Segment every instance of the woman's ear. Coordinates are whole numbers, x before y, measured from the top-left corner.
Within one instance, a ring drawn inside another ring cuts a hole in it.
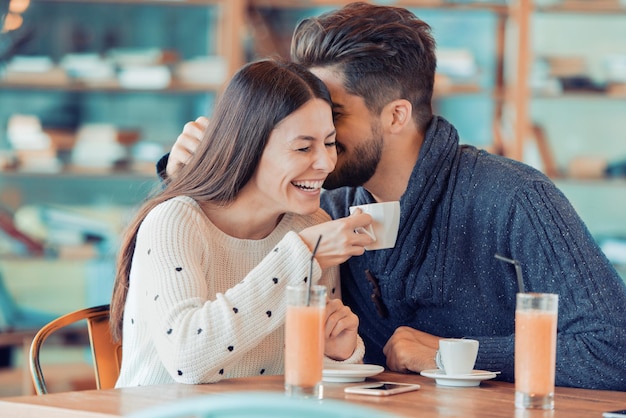
[[[383,126],[392,133],[397,133],[404,129],[408,123],[412,122],[412,105],[407,99],[399,99],[390,102],[383,108],[382,115]]]

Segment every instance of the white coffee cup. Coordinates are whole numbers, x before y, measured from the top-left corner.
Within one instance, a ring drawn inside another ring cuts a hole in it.
[[[353,206],[349,208],[351,215],[359,207],[363,213],[367,213],[371,215],[373,219],[372,224],[365,228],[359,228],[354,232],[361,233],[365,233],[376,241],[364,249],[369,250],[374,250],[392,248],[395,246],[399,227],[400,215],[400,205],[399,201],[394,201],[390,202],[384,202]]]
[[[448,375],[464,375],[472,372],[477,356],[479,345],[477,340],[461,338],[463,339],[448,338],[439,340],[439,348],[435,359],[437,366],[441,369]]]

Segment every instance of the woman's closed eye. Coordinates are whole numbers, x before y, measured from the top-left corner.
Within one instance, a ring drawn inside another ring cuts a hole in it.
[[[306,153],[311,151],[312,147],[308,146],[307,147],[297,148],[296,151],[300,152],[304,152]],[[330,148],[336,148],[337,144],[336,140],[332,142],[329,142],[324,144],[325,147]]]

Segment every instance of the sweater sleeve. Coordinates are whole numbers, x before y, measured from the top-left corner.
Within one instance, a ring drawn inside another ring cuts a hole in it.
[[[327,286],[327,294],[329,299],[341,299],[341,288],[339,276],[339,267],[336,266],[331,268],[324,270],[321,278],[318,284]],[[365,352],[365,348],[364,343],[360,335],[357,335],[357,344],[353,353],[349,358],[340,361],[325,357],[324,362],[329,365],[336,364],[356,364],[363,363],[363,360]]]
[[[169,153],[167,153],[160,158],[156,165],[156,173],[160,180],[163,181],[167,178],[167,175],[166,170],[169,157]]]
[[[507,232],[509,237],[507,245],[510,256],[521,262],[526,291],[535,292],[555,293],[559,295],[556,377],[556,385],[619,390],[626,390],[626,358],[623,351],[626,346],[626,286],[605,256],[569,202],[555,186],[548,182],[535,182],[531,187],[518,191],[508,217]],[[481,368],[500,370],[512,376],[514,348],[514,336],[498,338],[481,338]],[[516,280],[512,268],[510,280]]]
[[[149,326],[159,357],[173,379],[183,383],[197,383],[219,381],[224,368],[239,361],[244,354],[254,348],[267,336],[283,324],[286,310],[284,296],[286,285],[301,283],[308,274],[310,251],[295,232],[288,232],[266,257],[233,287],[212,297],[207,291],[207,284],[212,278],[205,278],[201,266],[202,259],[210,263],[211,254],[206,254],[204,240],[211,239],[200,232],[206,230],[197,225],[198,214],[188,207],[180,203],[166,211],[153,210],[142,224],[137,240],[136,251],[141,251],[148,257],[145,263],[133,267],[133,274],[150,278],[146,287],[145,306],[149,313]],[[322,273],[315,263],[314,276],[319,277]]]
[[[359,364],[363,363],[363,359],[365,352],[365,348],[364,343],[360,335],[357,335],[357,343],[354,351],[352,355],[348,358],[344,360],[338,361],[340,360],[335,360],[329,357],[324,356],[324,361],[325,365],[348,364]]]

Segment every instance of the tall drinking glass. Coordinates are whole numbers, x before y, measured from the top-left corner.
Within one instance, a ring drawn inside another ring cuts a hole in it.
[[[518,293],[517,297],[515,321],[515,407],[522,408],[554,409],[554,396],[558,302],[558,295],[543,293]]]
[[[326,299],[326,287],[318,285],[312,286],[308,297],[309,288],[304,285],[287,287],[287,306],[285,330],[285,389],[287,394],[293,396],[319,398],[323,396],[321,383],[322,379],[324,344],[324,326]]]

